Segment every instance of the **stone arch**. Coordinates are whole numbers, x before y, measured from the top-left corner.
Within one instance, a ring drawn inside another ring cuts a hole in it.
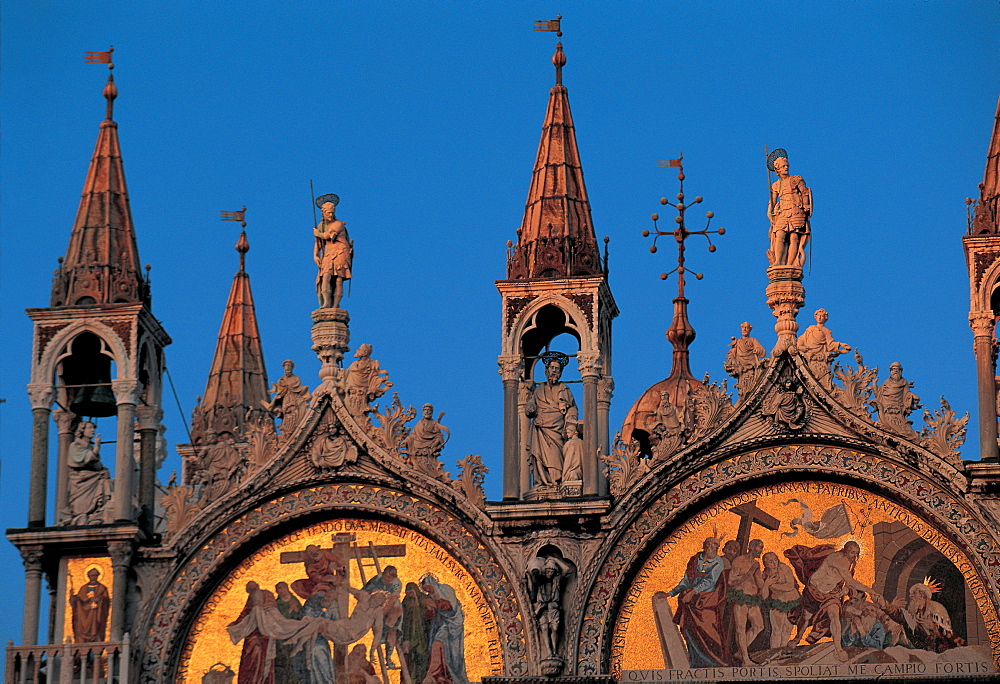
[[[1000,547],[994,530],[954,495],[915,470],[881,457],[845,448],[802,445],[746,451],[717,462],[669,485],[665,483],[628,506],[629,511],[613,526],[620,531],[606,542],[587,577],[581,577],[585,590],[574,614],[580,616],[572,629],[578,636],[577,675],[587,676],[609,671],[616,626],[620,614],[628,608],[625,601],[633,582],[651,554],[667,536],[679,528],[690,516],[736,492],[784,482],[818,480],[849,485],[899,503],[899,509],[918,516],[913,519],[933,530],[964,555],[962,570],[966,577],[973,576],[969,586],[983,612],[995,660],[1000,660],[1000,621],[996,618],[1000,600],[996,589],[1000,574]]]
[[[125,344],[116,331],[100,321],[86,320],[69,324],[52,337],[41,352],[38,363],[34,365],[32,383],[51,384],[63,350],[67,349],[74,339],[84,332],[95,334],[107,347],[117,367],[118,378],[132,378],[132,361]]]
[[[593,332],[593,325],[590,320],[590,316],[575,302],[564,295],[548,293],[540,296],[534,300],[519,312],[509,335],[504,338],[505,349],[501,353],[520,356],[522,339],[529,330],[531,323],[539,312],[547,306],[553,306],[561,311],[566,317],[567,323],[571,323],[579,341],[580,351],[600,351]]]
[[[342,482],[300,488],[271,498],[244,512],[217,522],[172,576],[147,593],[151,598],[149,612],[142,616],[137,634],[144,644],[136,651],[145,654],[141,665],[145,682],[170,680],[177,672],[184,640],[195,617],[212,590],[239,563],[261,545],[281,534],[319,520],[356,516],[360,518],[387,521],[415,531],[436,543],[449,554],[479,587],[497,624],[495,649],[501,654],[505,675],[520,676],[528,673],[523,611],[520,606],[520,590],[511,579],[500,554],[469,525],[440,505],[393,488],[361,482]]]

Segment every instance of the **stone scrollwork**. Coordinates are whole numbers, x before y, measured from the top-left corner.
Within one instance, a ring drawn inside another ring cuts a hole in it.
[[[604,375],[598,379],[598,402],[609,403],[613,397],[613,392],[615,388],[613,377]]]
[[[973,312],[969,314],[969,323],[975,337],[988,337],[993,338],[995,329],[995,314],[991,311]]]
[[[962,463],[959,450],[965,441],[966,427],[969,417],[968,413],[960,419],[956,419],[956,414],[946,399],[942,395],[941,400],[941,409],[932,411],[925,409],[924,414],[925,425],[920,434],[924,446],[934,453],[951,463],[960,467]]]
[[[202,509],[202,505],[199,501],[192,487],[181,485],[171,485],[166,488],[166,492],[161,500],[165,510],[166,524],[166,530],[164,536],[168,539],[173,537],[191,521],[199,515]]]
[[[694,406],[695,424],[693,432],[693,439],[699,439],[709,433],[722,422],[730,417],[735,410],[732,403],[732,398],[725,380],[721,383],[711,381],[707,372],[701,386],[694,392]]]
[[[54,390],[51,384],[32,383],[27,386],[27,390],[30,402],[33,409],[46,409],[50,407],[54,400]]]
[[[469,454],[463,459],[457,462],[459,469],[459,477],[452,482],[453,486],[461,492],[475,505],[480,508],[485,507],[485,493],[483,487],[488,469],[483,463],[480,455]]]
[[[125,380],[112,380],[112,388],[115,398],[117,404],[138,404],[141,389],[140,384],[137,380],[123,379]]]
[[[581,377],[595,376],[599,376],[603,367],[603,363],[599,352],[587,352],[579,351],[577,355],[578,366]]]
[[[399,400],[398,394],[394,393],[393,400],[386,408],[385,413],[381,412],[379,403],[375,405],[374,412],[379,421],[379,425],[369,425],[369,432],[378,444],[396,458],[400,458],[406,447],[406,441],[409,431],[404,425],[415,417],[417,411],[412,407],[404,407]]]
[[[834,386],[834,396],[846,407],[852,410],[855,415],[871,420],[867,407],[871,405],[871,400],[877,378],[878,369],[865,367],[861,354],[856,350],[854,356],[857,367],[853,368],[847,365],[843,366],[839,363],[835,364],[833,371],[835,378],[840,381],[842,386]]]
[[[600,454],[599,456],[605,467],[605,474],[609,481],[610,491],[613,496],[620,496],[637,481],[650,471],[649,460],[642,456],[640,444],[635,440],[631,440],[627,445],[622,442],[621,433],[617,432],[611,450],[611,455]]]
[[[517,380],[521,375],[523,367],[522,359],[518,356],[512,355],[503,355],[498,358],[498,371],[504,381]]]

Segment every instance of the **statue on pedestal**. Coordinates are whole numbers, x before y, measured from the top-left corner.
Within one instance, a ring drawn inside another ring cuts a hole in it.
[[[430,476],[444,479],[443,467],[438,459],[446,441],[445,435],[450,436],[450,431],[438,421],[445,415],[442,411],[437,420],[432,419],[433,407],[431,403],[424,403],[422,410],[422,418],[415,424],[411,433],[407,436],[405,441],[408,457],[413,467]]]
[[[731,338],[730,349],[724,363],[724,370],[736,379],[736,386],[741,400],[756,383],[763,369],[763,360],[766,353],[764,348],[759,341],[749,335],[753,326],[747,321],[740,325],[742,336],[738,338]]]
[[[274,395],[270,402],[261,400],[261,405],[265,411],[282,420],[282,430],[283,434],[290,432],[299,422],[308,405],[309,399],[309,388],[303,385],[299,377],[293,373],[294,364],[290,359],[283,362],[284,375],[273,384],[270,392]]]
[[[95,434],[96,425],[89,421],[82,421],[77,428],[74,440],[70,443],[67,456],[68,474],[68,486],[67,509],[64,523],[72,525],[99,524],[105,522],[103,516],[104,510],[111,497],[110,473],[100,460],[100,436]]]
[[[524,407],[525,415],[532,420],[528,433],[527,452],[532,463],[536,480],[534,485],[551,486],[559,484],[563,478],[563,447],[566,422],[576,423],[578,411],[575,400],[567,385],[560,381],[563,368],[569,358],[561,354],[541,358],[545,365],[546,382],[535,385]]]
[[[771,184],[767,215],[770,222],[770,248],[767,253],[770,266],[790,266],[801,267],[805,260],[805,248],[810,236],[809,220],[812,212],[812,192],[805,184],[801,176],[790,175],[787,154],[784,149],[776,149],[769,154],[767,160],[768,169],[777,173],[779,179]]]
[[[825,325],[829,317],[825,309],[819,308],[814,315],[817,324],[809,326],[797,340],[797,348],[808,365],[810,370],[815,378],[820,381],[829,384],[830,364],[836,356],[844,354],[852,350],[849,345],[835,341],[831,332]]]
[[[550,676],[559,674],[564,664],[564,659],[558,654],[562,630],[563,606],[563,593],[567,581],[574,571],[573,566],[558,556],[537,556],[528,563],[526,579],[542,646],[542,664],[543,673]]]
[[[344,382],[345,402],[349,410],[356,416],[360,418],[371,412],[370,403],[383,395],[388,388],[392,387],[393,383],[388,380],[388,372],[379,368],[378,361],[371,358],[372,348],[371,344],[362,344],[354,355],[356,359],[347,369],[344,376]]]
[[[351,277],[351,269],[353,257],[353,244],[348,235],[345,223],[336,218],[335,209],[341,198],[334,194],[324,194],[316,199],[316,205],[321,209],[323,218],[314,230],[315,241],[314,252],[314,260],[319,270],[316,283],[319,308],[338,308],[343,294],[343,282]]]
[[[882,385],[875,388],[874,398],[868,402],[878,413],[878,419],[880,424],[887,429],[901,435],[913,435],[912,423],[908,417],[913,410],[920,408],[919,397],[912,392],[913,383],[906,380],[902,375],[902,367],[900,363],[895,362],[890,365],[890,376]]]

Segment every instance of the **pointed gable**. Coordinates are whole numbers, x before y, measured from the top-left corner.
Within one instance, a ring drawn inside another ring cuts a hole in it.
[[[973,229],[973,234],[995,234],[1000,233],[1000,101],[999,99],[990,144],[988,149],[983,181],[980,185],[980,197],[976,210]]]

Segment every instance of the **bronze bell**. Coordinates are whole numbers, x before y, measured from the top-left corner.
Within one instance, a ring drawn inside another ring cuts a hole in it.
[[[70,410],[78,416],[95,417],[107,417],[117,415],[117,406],[113,392],[109,384],[94,384],[79,387],[70,406]]]

